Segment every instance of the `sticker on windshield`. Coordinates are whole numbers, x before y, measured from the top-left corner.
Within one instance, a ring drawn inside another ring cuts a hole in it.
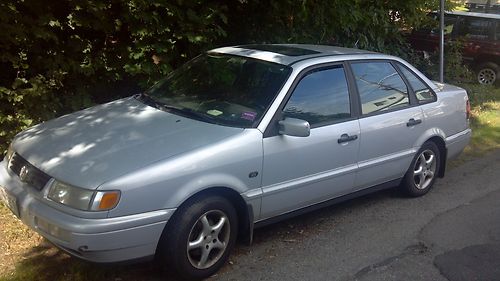
[[[241,118],[247,120],[252,121],[256,118],[257,114],[256,112],[242,112],[240,119]]]
[[[223,114],[223,112],[215,109],[211,109],[213,110],[209,110],[208,109],[207,114],[214,116],[218,116],[222,114]]]

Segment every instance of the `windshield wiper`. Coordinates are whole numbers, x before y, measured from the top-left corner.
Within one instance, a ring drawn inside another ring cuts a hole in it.
[[[202,121],[203,121],[214,124],[219,124],[215,119],[202,113],[193,110],[188,108],[181,108],[165,104],[163,104],[162,107],[168,111],[174,112],[186,117],[196,119]]]
[[[146,94],[142,93],[137,98],[144,102],[146,104],[155,108],[172,113],[175,113],[182,116],[199,120],[214,124],[218,124],[218,122],[211,117],[199,112],[193,110],[188,108],[183,108],[170,105],[160,102],[151,97]]]
[[[141,94],[135,96],[135,98],[141,101],[145,104],[150,106],[161,110],[163,105],[163,104],[157,101],[146,94],[145,93],[141,93]]]

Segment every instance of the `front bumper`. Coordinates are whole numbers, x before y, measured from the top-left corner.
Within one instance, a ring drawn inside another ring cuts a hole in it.
[[[5,204],[27,225],[60,248],[73,255],[83,259],[95,262],[116,262],[142,258],[154,255],[162,232],[165,226],[175,209],[166,209],[113,218],[86,218],[76,216],[50,206],[41,195],[44,190],[38,191],[22,182],[16,175],[7,171],[5,163],[0,161],[0,199]]]

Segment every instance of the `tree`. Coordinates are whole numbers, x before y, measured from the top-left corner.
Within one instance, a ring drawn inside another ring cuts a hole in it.
[[[59,115],[122,96],[130,95],[149,85],[181,63],[212,44],[216,38],[226,35],[222,26],[227,22],[224,13],[226,8],[215,1],[192,0],[188,1],[169,1],[153,2],[146,0],[120,1],[87,1],[7,0],[0,3],[0,24],[2,31],[0,38],[0,64],[2,68],[0,79],[0,151],[5,149],[7,143],[16,132],[33,124]]]
[[[325,0],[184,0],[160,1],[138,0],[73,0],[59,1],[37,0],[7,0],[0,2],[0,24],[2,31],[0,38],[0,64],[2,68],[0,79],[0,150],[5,150],[7,142],[20,130],[36,123],[101,102],[136,93],[193,56],[214,46],[247,43],[302,43],[335,44],[406,55],[400,30],[411,26],[416,26],[424,19],[427,12],[436,8],[436,1],[426,0],[407,1],[403,0],[355,0],[349,1]]]

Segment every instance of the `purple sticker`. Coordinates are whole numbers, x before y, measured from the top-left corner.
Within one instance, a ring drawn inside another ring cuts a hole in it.
[[[252,121],[256,118],[257,114],[256,112],[242,112],[241,117],[239,118],[245,119],[251,121]]]

